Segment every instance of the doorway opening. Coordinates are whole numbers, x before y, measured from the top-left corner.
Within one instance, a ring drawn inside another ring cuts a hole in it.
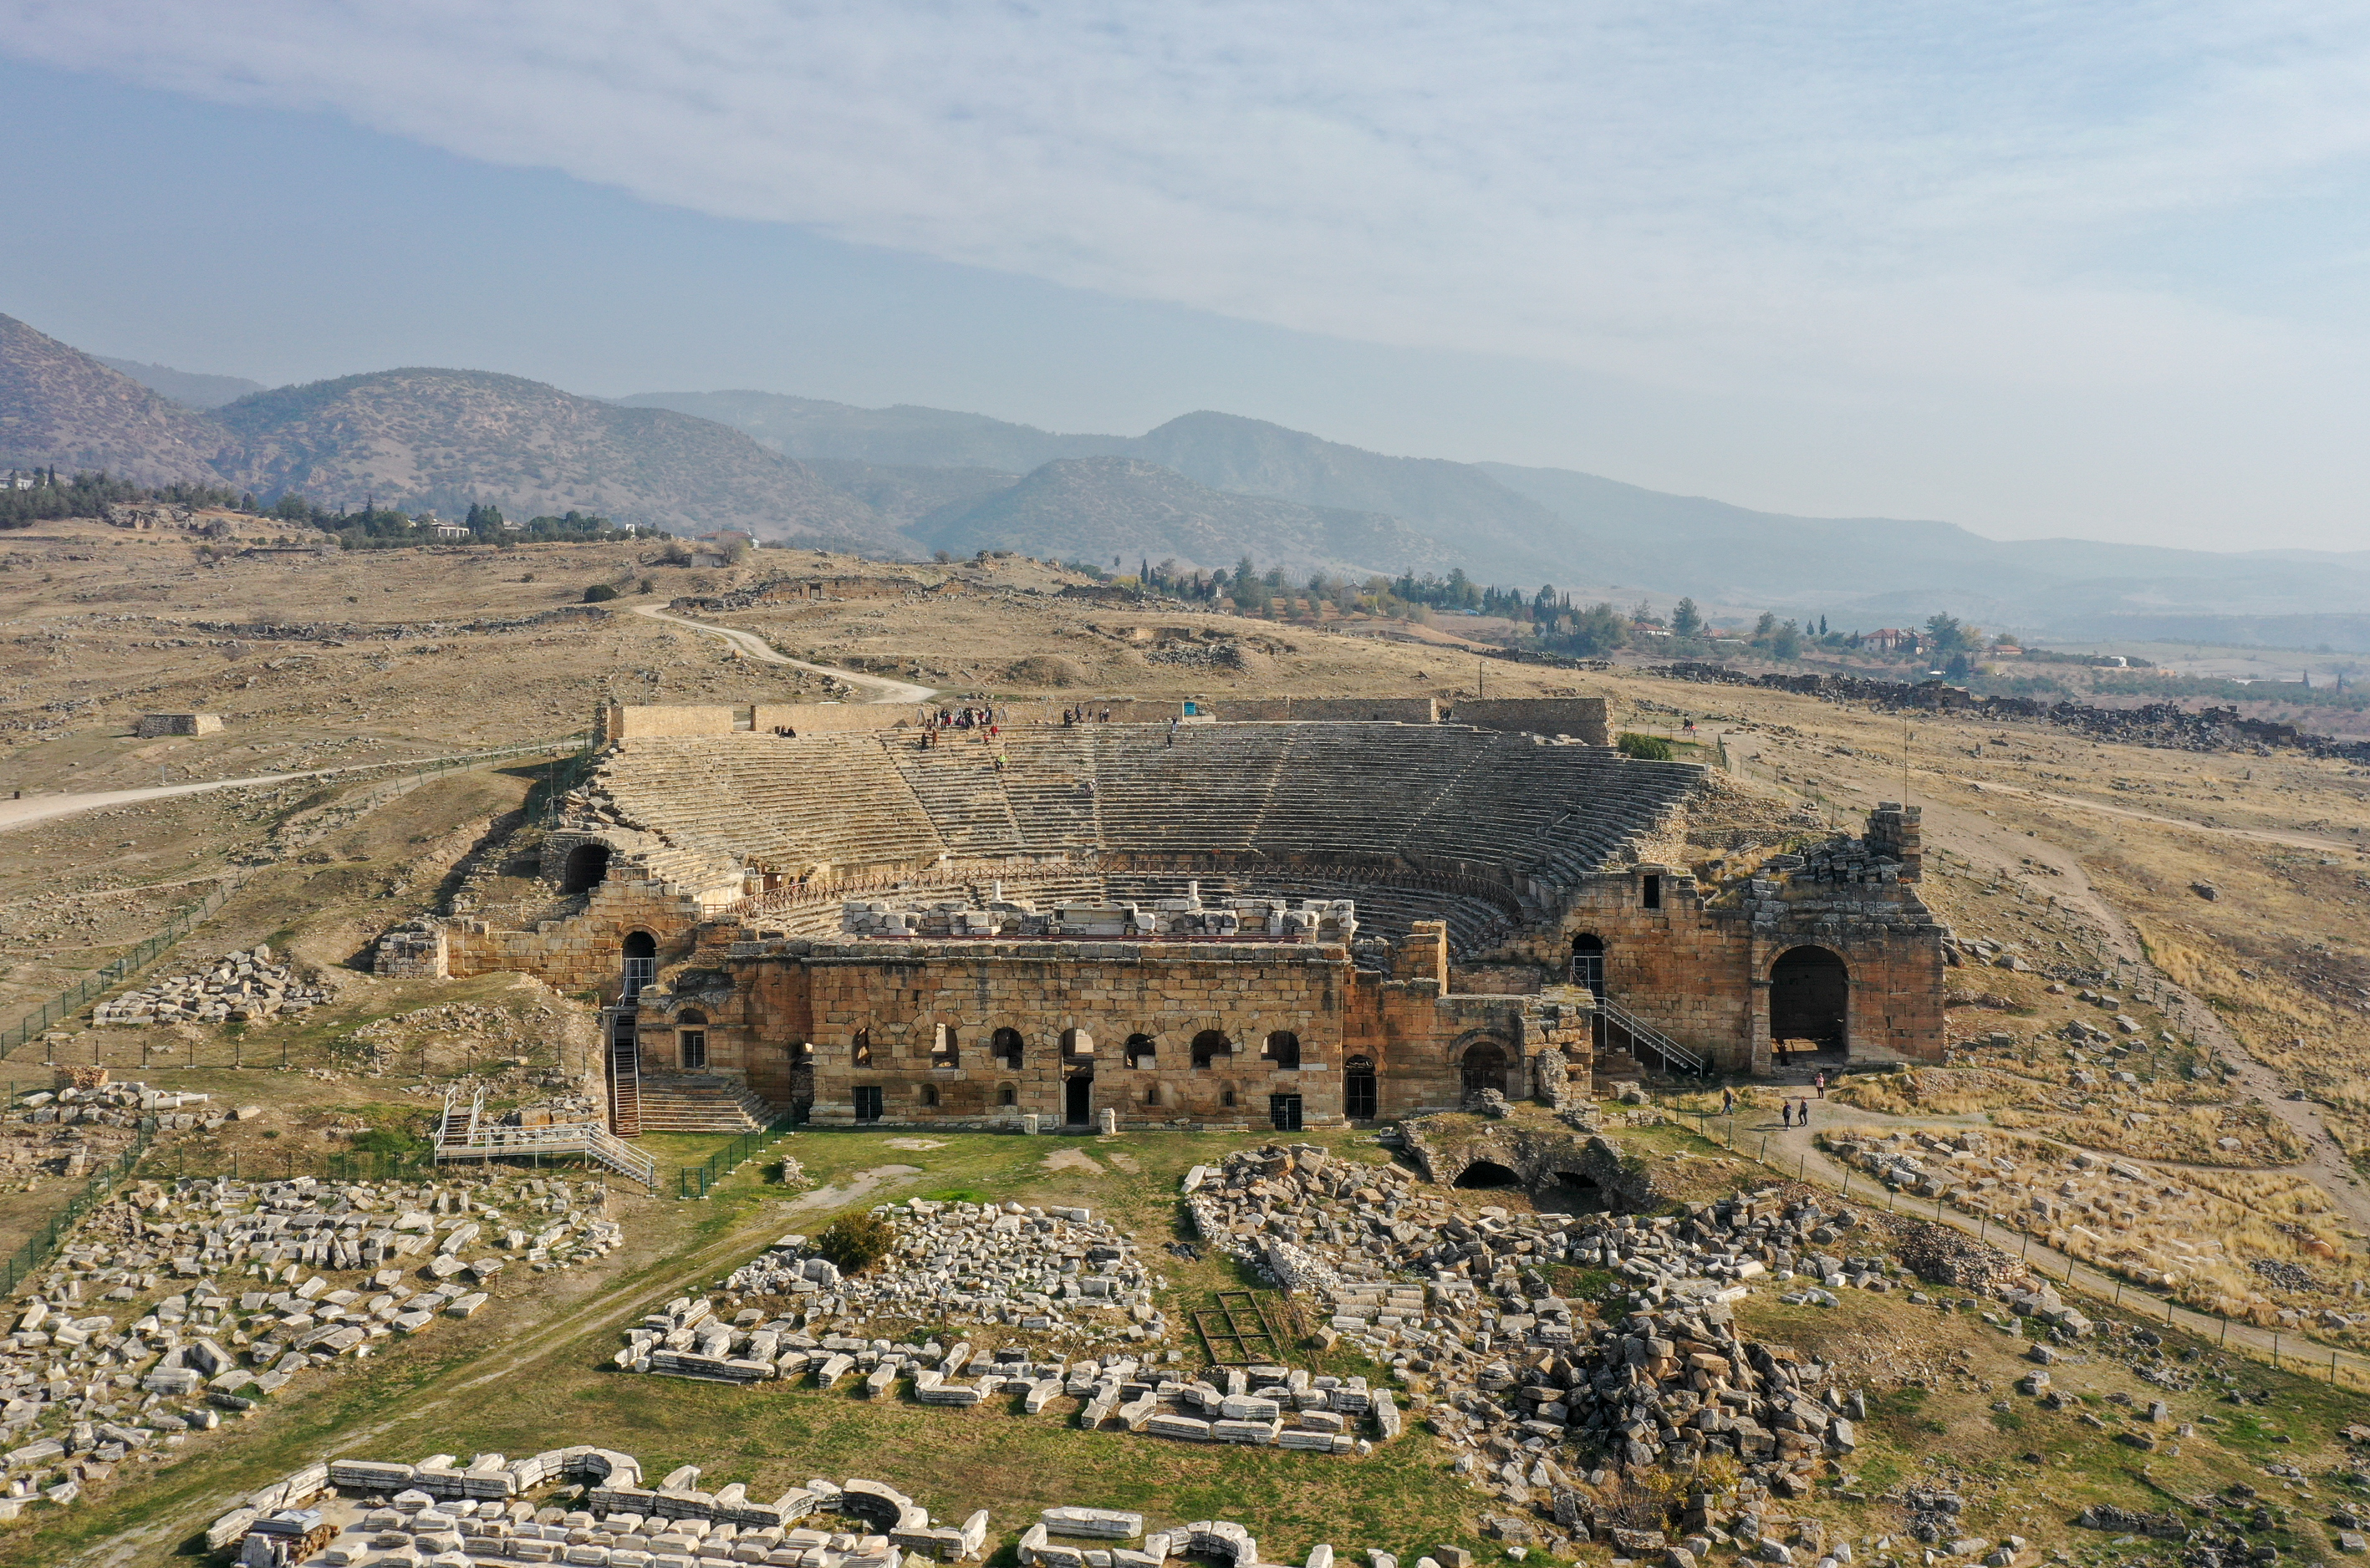
[[[1495,1189],[1518,1185],[1520,1181],[1513,1171],[1494,1162],[1476,1161],[1470,1164],[1457,1176],[1453,1185],[1455,1188],[1471,1189]]]
[[[1376,1116],[1377,1098],[1376,1074],[1371,1059],[1363,1055],[1349,1058],[1344,1070],[1344,1115],[1349,1120],[1359,1121],[1374,1120]]]
[[[602,884],[607,874],[611,853],[609,845],[594,842],[581,843],[569,852],[563,865],[561,893],[568,894],[590,891]]]
[[[1502,1094],[1506,1092],[1508,1061],[1505,1051],[1496,1043],[1485,1040],[1475,1044],[1467,1050],[1460,1064],[1463,1093],[1467,1101],[1472,1101],[1486,1090]]]
[[[1571,946],[1571,983],[1587,988],[1600,1001],[1605,997],[1605,947],[1602,939],[1591,933],[1574,936]]]
[[[1778,957],[1771,968],[1770,1036],[1774,1050],[1843,1055],[1847,1052],[1848,970],[1840,956],[1823,947],[1803,946],[1791,949]]]

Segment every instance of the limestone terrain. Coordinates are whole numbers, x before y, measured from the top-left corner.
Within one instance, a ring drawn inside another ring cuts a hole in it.
[[[336,1194],[392,1183],[350,1162],[418,1146],[453,1086],[502,1112],[578,1104],[596,1072],[589,1003],[516,979],[389,980],[362,967],[379,933],[425,911],[532,905],[538,806],[559,752],[411,781],[388,769],[117,803],[6,830],[0,887],[5,1022],[227,881],[232,898],[138,982],[201,974],[255,948],[327,999],[295,1015],[64,1023],[12,1054],[25,1191],[0,1194],[0,1240],[32,1236],[95,1170],[155,1121],[137,1182],[169,1207],[105,1201],[31,1286],[54,1309],[112,1321],[79,1346],[18,1343],[38,1443],[21,1516],[0,1539],[0,1562],[161,1562],[246,1496],[339,1447],[397,1463],[605,1445],[774,1498],[820,1474],[870,1476],[961,1523],[988,1508],[994,1550],[1059,1551],[1061,1535],[1020,1540],[1049,1507],[1133,1511],[1150,1534],[1234,1520],[1266,1561],[1305,1561],[1319,1544],[1452,1565],[1458,1552],[1730,1561],[1747,1553],[1895,1562],[2177,1557],[2159,1527],[2314,1560],[2338,1551],[2358,1494],[2353,1370],[2367,1214],[2352,1159],[2370,1147],[2359,934],[2370,777],[2342,761],[2163,750],[1922,715],[1910,717],[1907,799],[1926,808],[1927,900],[1955,928],[1950,1063],[1916,1072],[1748,1086],[1732,1119],[1714,1089],[1651,1082],[1590,1133],[1657,1182],[1604,1216],[1554,1185],[1466,1190],[1364,1132],[1307,1139],[1334,1166],[1237,1136],[1162,1132],[1097,1140],[808,1131],[682,1202],[673,1196],[727,1140],[651,1138],[664,1196],[613,1191],[618,1245],[553,1272],[545,1218],[436,1253],[383,1288],[360,1252],[391,1207],[333,1214]],[[823,678],[742,658],[697,628],[576,605],[596,580],[820,664],[989,697],[1374,694],[1608,695],[1620,729],[1672,734],[1685,758],[1732,758],[1717,802],[1668,853],[1698,866],[1805,852],[1903,786],[1903,715],[1786,693],[1492,662],[1393,624],[1262,620],[1106,600],[1076,575],[1018,558],[902,567],[769,549],[738,567],[672,568],[619,545],[320,555],[129,532],[93,522],[9,537],[5,796],[111,791],[466,751],[581,727],[592,702],[811,700]],[[825,1315],[731,1282],[836,1213],[914,1203],[1090,1211],[1132,1259],[1158,1331],[1087,1347],[1016,1322]],[[729,1337],[723,1362],[774,1332],[770,1379],[635,1376],[613,1365],[627,1332],[698,1298]],[[1218,1289],[1251,1291],[1272,1316],[1280,1373],[1234,1391],[1192,1325]],[[308,1173],[328,1253],[263,1260],[239,1229]],[[500,1255],[483,1310],[414,1337],[388,1326],[445,1287],[420,1268]],[[276,1392],[139,1387],[202,1336],[256,1378],[301,1352]],[[1317,1434],[1308,1415],[1344,1418],[1326,1453],[1196,1437],[1189,1421]],[[24,1099],[97,1068],[183,1103]],[[2236,1309],[2228,1343],[2162,1327],[2165,1293]],[[223,713],[220,734],[140,740],[130,720],[166,707]],[[2124,1301],[2065,1288],[2057,1247],[2117,1272]],[[1360,1379],[1405,1420],[1397,1437],[1332,1397]],[[767,598],[771,573],[849,585],[817,601]],[[1116,1415],[1148,1394],[1176,1436],[1153,1441]],[[324,1327],[362,1334],[324,1366],[295,1341]],[[978,1395],[968,1405],[925,1402],[919,1371]],[[1932,1222],[1934,1198],[1996,1242],[1990,1248]],[[592,1508],[549,1493],[565,1546]],[[1812,1131],[1779,1127],[1778,1097],[1816,1105]],[[101,1424],[151,1436],[110,1461]],[[500,1183],[580,1183],[584,1173],[517,1171]],[[777,1184],[781,1151],[817,1185]],[[826,1354],[786,1379],[786,1351]]]

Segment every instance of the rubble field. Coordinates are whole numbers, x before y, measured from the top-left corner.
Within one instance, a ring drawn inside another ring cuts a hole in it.
[[[618,1451],[581,1445],[512,1460],[498,1453],[431,1456],[415,1463],[342,1459],[312,1464],[257,1493],[217,1518],[206,1533],[206,1546],[247,1568],[276,1568],[300,1558],[336,1568],[431,1564],[438,1568],[503,1568],[515,1563],[562,1562],[592,1568],[696,1568],[724,1562],[800,1568],[895,1568],[898,1563],[979,1562],[986,1555],[994,1524],[988,1508],[976,1508],[958,1524],[938,1520],[912,1497],[878,1481],[811,1479],[766,1502],[740,1482],[704,1490],[701,1468],[685,1465],[647,1484],[639,1459]],[[1158,1568],[1171,1557],[1259,1568],[1258,1539],[1240,1523],[1208,1518],[1150,1530],[1142,1512],[1060,1505],[1041,1509],[1014,1544],[1022,1568]],[[1308,1552],[1304,1568],[1333,1568],[1335,1548],[1322,1543]],[[1391,1554],[1368,1551],[1374,1568],[1397,1568]],[[1470,1552],[1440,1549],[1459,1568],[1470,1568]],[[1442,1568],[1429,1557],[1418,1568]]]
[[[217,1427],[316,1368],[372,1356],[390,1338],[420,1334],[446,1318],[469,1318],[489,1303],[492,1280],[512,1262],[539,1270],[598,1257],[622,1241],[601,1183],[510,1176],[487,1180],[403,1184],[203,1181],[141,1184],[95,1208],[52,1262],[34,1276],[11,1333],[0,1340],[1,1517],[38,1496],[65,1504],[131,1459],[153,1459]]]

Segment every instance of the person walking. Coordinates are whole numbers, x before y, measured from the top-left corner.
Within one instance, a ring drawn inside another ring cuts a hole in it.
[[[1810,1125],[1811,1116],[1811,1104],[1806,1100],[1800,1104],[1797,1119],[1797,1126],[1805,1128]]]
[[[1793,1101],[1785,1099],[1781,1104],[1781,1119],[1785,1127],[1790,1128],[1793,1124]]]
[[[1735,1107],[1735,1095],[1732,1086],[1723,1086],[1722,1116],[1733,1116]]]

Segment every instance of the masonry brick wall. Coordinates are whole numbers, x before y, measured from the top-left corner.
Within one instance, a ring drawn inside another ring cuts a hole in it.
[[[1444,717],[1447,721],[1485,729],[1569,736],[1592,745],[1611,744],[1606,698],[1462,699]]]

